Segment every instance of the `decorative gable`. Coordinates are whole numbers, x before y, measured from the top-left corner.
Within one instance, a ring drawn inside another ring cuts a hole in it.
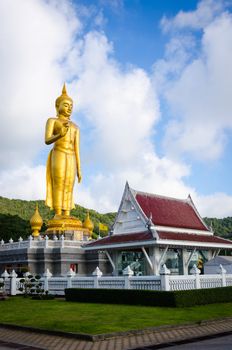
[[[139,207],[129,187],[128,182],[126,185],[118,212],[113,228],[113,234],[120,234],[124,233],[126,234],[130,233],[141,232],[145,230],[146,226],[147,219],[146,217]]]

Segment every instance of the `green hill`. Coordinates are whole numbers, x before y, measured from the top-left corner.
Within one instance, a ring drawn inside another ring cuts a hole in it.
[[[0,197],[0,240],[8,241],[11,237],[14,240],[18,240],[19,237],[26,238],[31,234],[31,230],[29,221],[35,210],[36,204],[38,202],[39,211],[43,219],[44,223],[42,228],[42,232],[46,230],[46,222],[54,216],[54,212],[49,209],[45,204],[43,200],[34,201],[30,201],[15,199],[11,199]],[[89,210],[76,204],[76,208],[72,210],[71,215],[78,217],[82,221],[84,221],[88,210],[91,219],[94,223],[94,232],[96,236],[98,233],[98,223],[100,222],[110,227],[113,222],[115,217],[115,213],[101,214],[94,210]]]
[[[46,230],[46,222],[54,216],[54,212],[49,209],[45,204],[43,200],[33,201],[20,200],[16,199],[11,199],[0,197],[0,240],[8,241],[11,237],[14,240],[18,240],[19,237],[26,238],[31,234],[30,224],[29,221],[35,210],[36,203],[38,203],[40,213],[44,221],[42,231]],[[224,219],[210,218],[203,218],[208,226],[212,225],[215,235],[230,239],[232,239],[232,217],[222,218]],[[89,210],[90,216],[94,224],[94,228],[95,238],[98,233],[98,223],[100,222],[110,227],[115,219],[116,213],[101,214],[94,210]],[[84,222],[88,209],[77,205],[76,204],[76,208],[70,213]]]
[[[214,218],[204,218],[205,221],[208,226],[212,226],[215,235],[223,237],[228,239],[232,239],[232,217],[228,217],[220,219]]]

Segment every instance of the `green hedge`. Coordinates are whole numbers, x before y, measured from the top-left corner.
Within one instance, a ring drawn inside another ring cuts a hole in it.
[[[221,288],[217,288],[201,289],[197,290],[177,291],[173,292],[175,295],[175,306],[187,306],[202,305],[215,303],[219,303],[232,302],[232,287],[219,287]]]
[[[215,303],[232,302],[232,287],[224,287],[222,288],[217,288],[196,290],[178,291],[168,291],[170,292],[160,291],[134,290],[108,289],[91,289],[73,288],[65,289],[65,296],[67,301],[83,302],[90,303],[124,304],[131,305],[156,306],[177,307],[181,307],[199,305]]]

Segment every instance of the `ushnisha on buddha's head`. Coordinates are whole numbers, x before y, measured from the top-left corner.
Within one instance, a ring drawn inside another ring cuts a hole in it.
[[[62,90],[62,94],[56,99],[55,105],[58,117],[61,116],[65,117],[65,118],[69,119],[72,113],[73,105],[73,100],[69,97],[67,93],[65,83]]]

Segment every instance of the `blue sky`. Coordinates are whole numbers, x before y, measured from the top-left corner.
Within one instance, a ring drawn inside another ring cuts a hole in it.
[[[7,0],[0,3],[0,16],[3,29],[0,34],[1,50],[1,64],[0,71],[3,83],[0,92],[3,102],[7,97],[8,104],[1,105],[2,127],[0,166],[0,195],[12,198],[41,199],[45,197],[45,166],[49,148],[44,145],[44,129],[47,118],[54,115],[54,101],[61,91],[62,83],[66,81],[69,94],[74,100],[73,120],[81,127],[81,150],[83,183],[75,188],[75,202],[102,212],[117,210],[126,180],[135,189],[177,197],[184,198],[190,193],[202,215],[222,217],[232,215],[231,156],[232,144],[231,138],[232,120],[232,71],[230,67],[232,52],[232,1],[220,0],[184,1],[162,0],[99,0],[91,1],[25,0],[19,5],[13,0]]]

